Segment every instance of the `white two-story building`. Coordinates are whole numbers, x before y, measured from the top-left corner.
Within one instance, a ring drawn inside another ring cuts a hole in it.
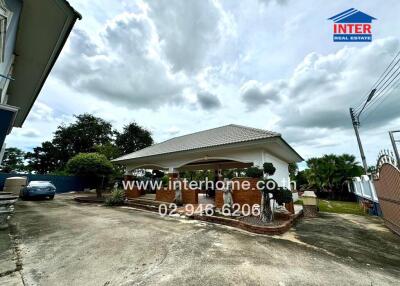
[[[0,163],[4,154],[5,145],[4,144],[5,138],[11,131],[13,127],[21,127],[30,111],[61,51],[77,19],[81,19],[81,15],[71,7],[67,1],[63,0],[0,0],[0,120]]]

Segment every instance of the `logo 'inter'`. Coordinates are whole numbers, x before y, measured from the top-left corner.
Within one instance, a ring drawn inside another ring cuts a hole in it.
[[[351,8],[328,19],[333,21],[333,42],[372,42],[372,21],[377,19],[358,10]]]

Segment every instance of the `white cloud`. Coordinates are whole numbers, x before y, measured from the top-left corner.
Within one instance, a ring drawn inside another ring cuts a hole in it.
[[[33,138],[36,138],[40,136],[42,134],[39,131],[33,128],[16,128],[14,134],[17,136]]]
[[[222,8],[217,1],[205,0],[201,1],[193,0],[179,1],[181,0],[170,0],[168,1],[149,1],[148,3],[150,8],[149,17],[153,20],[158,33],[162,49],[166,56],[174,71],[185,71],[190,73],[198,71],[206,65],[206,61],[213,53],[224,37],[229,36],[232,32],[231,27],[234,23],[230,17]],[[212,44],[213,49],[209,49]]]
[[[392,58],[394,51],[399,48],[397,40],[400,36],[400,21],[393,21],[400,6],[397,0],[381,6],[377,1],[366,0],[359,9],[371,12],[378,20],[374,22],[374,39],[372,43],[332,43],[332,23],[326,19],[343,9],[338,2],[317,0],[314,6],[304,0],[294,1],[260,0],[236,1],[223,0],[197,1],[119,1],[100,0],[89,4],[84,1],[69,0],[84,16],[78,23],[23,128],[40,130],[41,136],[33,138],[14,133],[7,138],[9,145],[22,146],[27,150],[52,137],[58,124],[71,122],[73,114],[88,112],[110,121],[119,131],[124,124],[134,121],[152,131],[155,141],[159,142],[174,136],[233,123],[279,131],[305,158],[326,153],[358,152],[348,114],[348,108],[357,104]],[[393,94],[363,123],[361,132],[368,159],[373,160],[377,151],[386,144],[387,130],[398,125],[398,98]],[[219,107],[215,111],[208,107]]]
[[[90,93],[102,99],[111,100],[116,104],[137,108],[144,107],[154,109],[166,104],[178,104],[182,102],[181,92],[186,83],[186,77],[180,73],[172,73],[168,63],[161,58],[158,36],[152,21],[148,17],[144,11],[140,14],[126,13],[119,15],[107,24],[99,36],[104,45],[98,46],[93,42],[88,34],[82,31],[73,32],[70,41],[69,50],[65,53],[61,63],[56,70],[56,75],[77,91]]]
[[[39,101],[34,104],[34,105],[31,112],[29,114],[29,118],[30,120],[39,121],[52,121],[54,120],[53,113],[53,109],[45,103]]]
[[[175,136],[181,132],[181,131],[178,127],[174,126],[173,126],[167,129],[167,131],[168,135],[173,136]]]
[[[362,48],[355,48],[345,47],[332,54],[323,55],[311,52],[295,69],[289,78],[262,84],[253,81],[245,83],[241,88],[242,98],[248,108],[254,108],[261,104],[268,104],[271,111],[280,116],[281,120],[278,125],[282,127],[295,127],[346,128],[352,128],[349,124],[349,107],[356,107],[363,95],[371,89],[373,83],[377,77],[377,71],[382,72],[399,49],[399,41],[393,37],[374,41],[373,43]],[[388,101],[377,110],[375,115],[376,119],[372,122],[366,122],[367,127],[373,127],[384,124],[399,117],[398,106],[394,97],[390,97]]]

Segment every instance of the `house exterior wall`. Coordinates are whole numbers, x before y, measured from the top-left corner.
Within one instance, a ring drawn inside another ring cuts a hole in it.
[[[4,61],[0,63],[0,74],[6,76],[10,75],[11,71],[12,64],[14,57],[14,52],[19,19],[22,7],[22,2],[19,0],[5,0],[5,5],[6,3],[8,9],[12,12],[11,20],[8,25],[6,33],[6,38],[4,52]],[[4,78],[0,78],[1,99],[0,104],[6,104],[8,99],[7,92],[8,80]]]
[[[14,52],[19,19],[22,7],[22,3],[21,0],[5,0],[4,2],[8,9],[11,13],[7,19],[8,20],[6,32],[6,36],[4,46],[4,60],[0,62],[0,75],[3,75],[0,78],[0,105],[6,105],[8,101],[8,96],[7,91],[10,80],[3,77],[4,76],[8,77],[12,75],[12,66],[14,58]],[[4,156],[5,145],[4,142],[11,123],[9,116],[10,111],[4,110],[0,107],[0,151],[0,165],[2,161]]]
[[[255,166],[261,168],[265,162],[269,162],[273,164],[276,169],[276,171],[274,175],[270,177],[276,181],[279,186],[284,186],[289,187],[289,178],[288,163],[280,159],[264,149],[260,148],[239,149],[229,148],[224,150],[196,152],[178,155],[177,153],[174,157],[156,158],[152,159],[147,158],[145,162],[138,162],[135,164],[127,164],[126,166],[127,170],[132,170],[140,168],[147,168],[152,169],[148,166],[152,165],[155,168],[165,169],[170,171],[178,169],[189,163],[199,161],[204,161],[206,157],[208,160],[217,159],[232,160],[244,163],[251,163]]]

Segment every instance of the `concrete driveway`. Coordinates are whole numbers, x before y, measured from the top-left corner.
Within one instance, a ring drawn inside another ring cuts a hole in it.
[[[349,215],[324,215],[317,219],[302,220],[294,229],[282,236],[269,237],[251,234],[221,226],[174,218],[161,218],[156,214],[124,208],[109,208],[101,206],[77,204],[70,197],[62,195],[51,201],[40,201],[18,202],[16,215],[13,219],[12,238],[8,248],[14,248],[8,255],[0,256],[0,277],[0,285],[27,285],[353,285],[400,285],[400,239],[385,228],[380,219]],[[8,272],[10,253],[14,253],[13,263],[19,263],[21,270]],[[8,240],[2,232],[0,242]]]

